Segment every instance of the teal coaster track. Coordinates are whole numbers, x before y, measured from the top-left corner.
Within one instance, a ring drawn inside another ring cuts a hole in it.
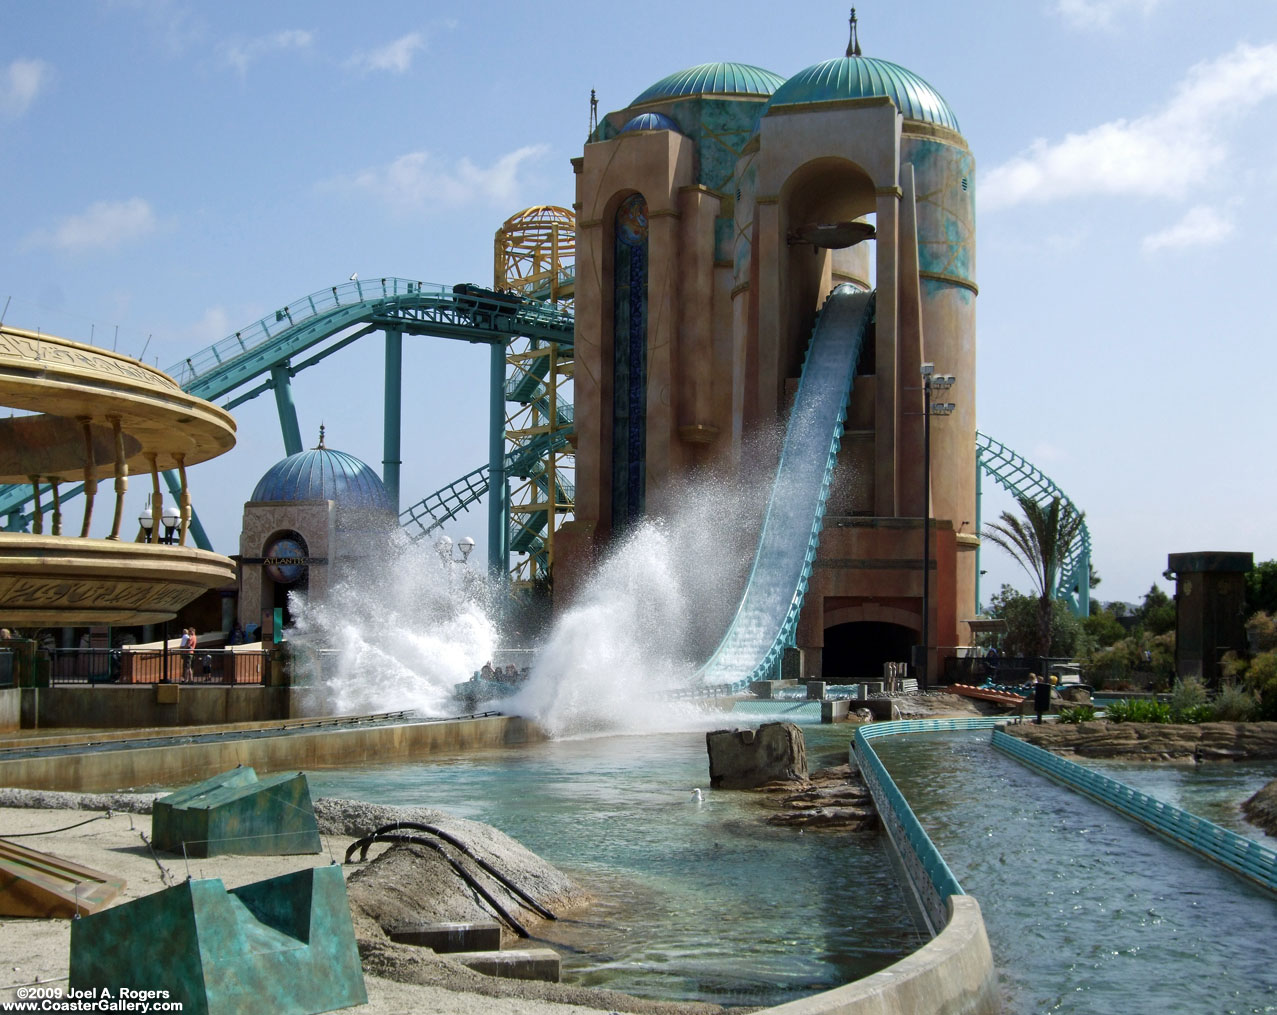
[[[291,377],[375,331],[386,335],[385,479],[394,499],[398,501],[400,348],[403,334],[457,339],[490,345],[490,461],[400,512],[400,522],[413,538],[423,538],[487,496],[490,488],[505,489],[507,476],[534,478],[545,455],[564,446],[571,430],[540,436],[510,453],[504,447],[505,400],[541,397],[524,379],[506,377],[505,348],[516,335],[572,346],[573,316],[532,297],[464,285],[448,287],[386,276],[375,280],[354,279],[295,300],[231,336],[179,362],[167,370],[186,391],[233,408],[270,390],[274,393],[287,455],[303,450],[291,389]],[[734,622],[701,676],[706,684],[741,686],[776,667],[783,648],[792,641],[815,553],[861,339],[872,312],[872,295],[841,286],[831,295],[813,334],[751,577]],[[977,433],[977,513],[981,475],[986,473],[1010,492],[1046,505],[1055,496],[1074,506],[1053,481],[1019,454],[983,433]],[[511,524],[505,498],[489,498],[489,568],[503,574],[509,551],[541,553],[545,516]],[[1055,594],[1083,617],[1089,610],[1090,535],[1085,526],[1067,554]],[[10,531],[22,530],[32,521],[30,485],[0,486],[0,514]],[[196,517],[191,530],[198,547],[212,549]],[[560,422],[572,422],[572,406],[558,405]],[[177,476],[165,474],[171,492],[179,490]],[[64,500],[82,491],[77,487],[60,493]],[[778,493],[801,488],[801,497]]]

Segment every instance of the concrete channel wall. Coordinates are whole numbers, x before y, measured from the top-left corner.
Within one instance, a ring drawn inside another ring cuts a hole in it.
[[[545,735],[533,723],[519,717],[491,716],[482,718],[348,728],[321,727],[248,738],[209,738],[190,742],[0,760],[0,786],[50,790],[103,791],[146,786],[173,786],[196,782],[241,764],[254,767],[259,773],[367,765],[392,761],[410,761],[436,754],[453,753],[542,741]],[[189,731],[172,731],[175,736],[194,733]]]
[[[981,720],[927,720],[869,724],[857,730],[852,761],[860,766],[886,829],[934,936],[927,945],[884,970],[847,985],[767,1010],[778,1015],[990,1015],[1000,1010],[992,954],[978,901],[966,896],[874,752],[870,741],[880,736],[939,730],[987,728],[993,721]]]

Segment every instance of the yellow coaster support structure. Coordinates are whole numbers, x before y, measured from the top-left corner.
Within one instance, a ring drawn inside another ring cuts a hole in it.
[[[511,586],[515,589],[547,588],[553,575],[555,531],[575,513],[575,452],[569,440],[573,422],[572,407],[573,349],[540,339],[517,338],[507,346],[506,397],[510,406],[506,423],[507,455],[520,462],[520,472],[509,476]],[[553,206],[536,206],[517,213],[504,222],[495,235],[494,287],[569,309],[574,295],[575,217],[571,210]]]

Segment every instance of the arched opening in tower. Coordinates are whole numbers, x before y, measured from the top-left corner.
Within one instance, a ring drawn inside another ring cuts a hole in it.
[[[642,516],[645,507],[648,293],[648,208],[644,195],[636,193],[622,202],[616,213],[614,227],[612,466],[612,521],[614,532],[619,533]]]
[[[913,629],[889,622],[862,621],[838,624],[825,629],[821,679],[831,682],[877,681],[883,679],[883,664],[889,662],[908,662],[911,647],[918,643],[918,634]]]

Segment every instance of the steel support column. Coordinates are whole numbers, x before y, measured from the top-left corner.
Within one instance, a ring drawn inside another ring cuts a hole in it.
[[[270,370],[280,424],[287,457],[299,453],[303,450],[296,410],[291,391],[291,370],[287,364],[272,366]]]
[[[507,539],[508,521],[508,497],[505,470],[505,396],[506,346],[503,341],[495,341],[490,346],[489,500],[488,553],[489,571],[494,578],[504,578],[508,565]]]
[[[397,515],[399,510],[400,495],[402,367],[402,331],[395,329],[385,329],[385,356],[383,466],[383,483]]]
[[[978,617],[981,613],[981,584],[982,524],[982,476],[983,472],[982,451],[978,446],[976,452],[975,479],[975,533],[981,542],[977,543],[975,558],[975,613]]]

